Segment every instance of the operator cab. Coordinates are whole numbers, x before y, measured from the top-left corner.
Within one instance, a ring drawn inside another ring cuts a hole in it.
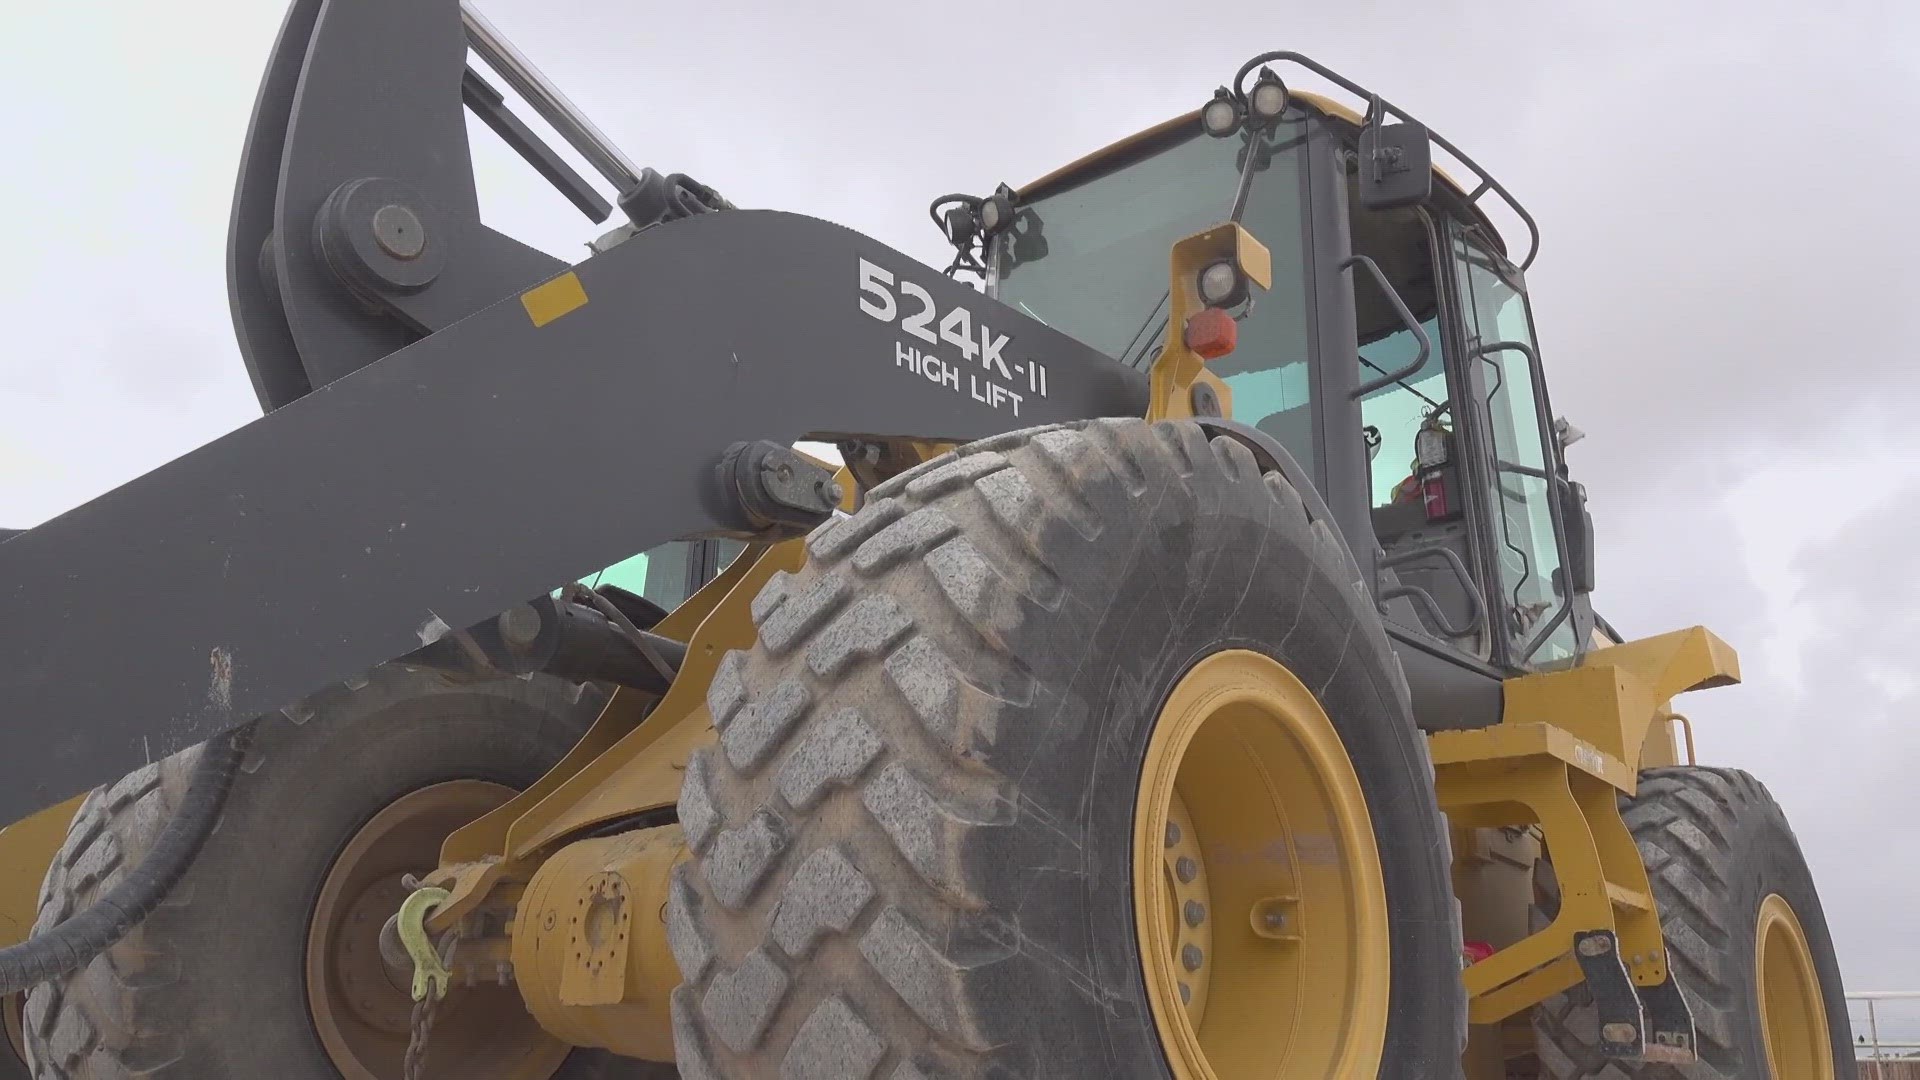
[[[1425,196],[1386,204],[1362,187],[1363,137],[1397,110],[1303,58],[1297,61],[1373,102],[1375,116],[1364,118],[1328,99],[1296,92],[1276,121],[1216,138],[1196,111],[1123,141],[1016,191],[1002,188],[1010,219],[986,238],[978,267],[995,298],[1132,366],[1149,367],[1168,337],[1168,252],[1174,242],[1228,220],[1245,175],[1242,223],[1272,253],[1272,285],[1232,304],[1239,344],[1206,366],[1232,390],[1231,417],[1273,438],[1312,479],[1357,559],[1410,671],[1444,665],[1491,678],[1575,662],[1592,634],[1590,547],[1583,492],[1566,478],[1538,363],[1523,274],[1478,203],[1489,189],[1512,198],[1457,150],[1435,139],[1486,181],[1471,193],[1437,170]],[[1424,170],[1426,129],[1409,121],[1418,138]]]

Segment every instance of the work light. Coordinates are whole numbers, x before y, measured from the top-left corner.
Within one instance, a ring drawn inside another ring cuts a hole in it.
[[[1238,127],[1240,122],[1240,107],[1226,88],[1222,87],[1215,91],[1214,97],[1202,109],[1201,116],[1203,127],[1209,135],[1216,137],[1230,136]]]
[[[992,237],[1011,224],[1014,214],[1011,195],[1004,184],[1000,190],[983,200],[978,208],[977,217],[983,237]]]
[[[1201,298],[1207,305],[1216,307],[1225,306],[1234,300],[1241,289],[1241,278],[1237,269],[1230,260],[1223,259],[1207,266],[1198,275],[1197,290]]]
[[[1249,95],[1249,108],[1254,118],[1264,123],[1269,123],[1278,119],[1285,111],[1289,101],[1289,93],[1285,85],[1271,69],[1262,67],[1255,86]]]

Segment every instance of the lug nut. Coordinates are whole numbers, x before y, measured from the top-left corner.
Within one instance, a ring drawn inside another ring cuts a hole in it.
[[[1197,901],[1190,900],[1185,903],[1183,911],[1187,924],[1191,927],[1197,927],[1205,920],[1205,906]]]

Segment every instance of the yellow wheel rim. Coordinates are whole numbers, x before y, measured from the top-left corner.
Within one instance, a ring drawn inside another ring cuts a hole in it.
[[[329,868],[309,918],[305,978],[311,1020],[330,1063],[344,1080],[389,1080],[400,1075],[410,1039],[413,1010],[407,973],[391,970],[383,959],[379,939],[383,924],[408,894],[404,876],[433,869],[446,835],[508,802],[515,790],[487,781],[462,778],[416,789],[387,804],[353,835]],[[424,1077],[430,1080],[546,1080],[559,1070],[572,1048],[545,1032],[528,1012],[517,986],[483,983],[457,986],[437,1007]]]
[[[1134,909],[1149,1004],[1175,1080],[1370,1077],[1380,1069],[1387,1021],[1390,972],[1387,915],[1379,853],[1357,775],[1335,728],[1311,692],[1280,664],[1258,653],[1230,649],[1205,658],[1171,692],[1149,740],[1134,822]]]
[[[1756,982],[1763,1037],[1772,1076],[1802,1080],[1834,1080],[1836,1074],[1825,1002],[1805,933],[1790,904],[1778,894],[1769,894],[1761,904],[1756,933]]]

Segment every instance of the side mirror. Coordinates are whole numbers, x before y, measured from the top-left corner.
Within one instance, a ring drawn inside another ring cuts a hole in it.
[[[1559,446],[1564,454],[1565,449],[1585,438],[1585,432],[1571,424],[1563,415],[1555,419],[1553,423],[1553,431]]]
[[[1595,540],[1593,519],[1587,508],[1584,486],[1561,477],[1556,480],[1555,486],[1560,502],[1561,518],[1567,531],[1568,564],[1567,577],[1574,593],[1591,593],[1595,587]]]
[[[1382,210],[1422,203],[1430,197],[1432,188],[1432,163],[1428,129],[1422,123],[1410,122],[1383,125],[1375,122],[1362,131],[1358,144],[1359,190],[1362,203],[1367,209]]]

